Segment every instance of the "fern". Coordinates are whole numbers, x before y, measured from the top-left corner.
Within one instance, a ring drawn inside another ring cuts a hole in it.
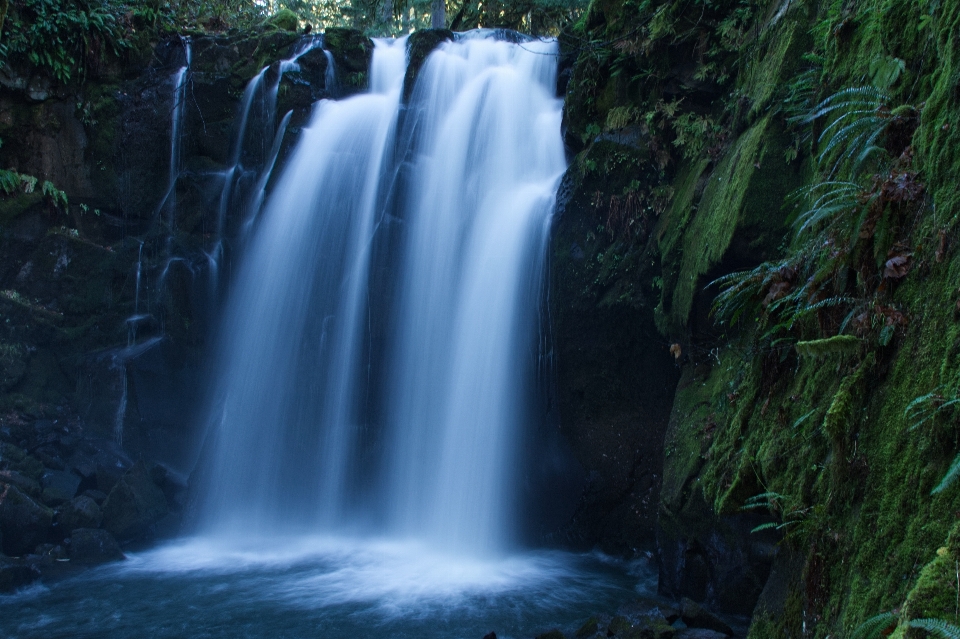
[[[954,483],[960,474],[960,453],[954,459],[948,471],[939,484],[931,491],[931,495],[937,494],[945,490]]]
[[[42,185],[42,194],[49,197],[54,204],[64,209],[68,208],[68,199],[65,192],[56,188],[52,182],[48,181],[44,181]]]
[[[940,619],[932,618],[922,618],[909,621],[909,627],[924,630],[932,635],[941,639],[960,639],[960,627]]]
[[[0,170],[0,187],[6,194],[11,194],[20,188],[21,184],[21,177],[17,172],[10,170]]]
[[[808,114],[796,119],[802,123],[809,124],[820,118],[829,117],[830,121],[817,140],[825,145],[817,160],[822,169],[828,162],[833,162],[833,166],[825,172],[828,178],[833,177],[841,166],[847,165],[853,174],[870,155],[883,150],[874,144],[884,131],[891,118],[888,95],[874,86],[846,88],[830,96],[819,104]]]
[[[808,230],[816,228],[824,221],[833,221],[839,213],[854,211],[860,206],[865,194],[863,187],[856,183],[845,181],[826,181],[812,184],[795,191],[788,196],[787,201],[799,206],[802,202],[806,202],[807,208],[797,216],[795,223],[798,235]]]
[[[880,639],[883,632],[888,629],[897,622],[897,615],[892,612],[885,612],[870,618],[865,621],[856,628],[849,639]]]
[[[940,386],[932,392],[918,397],[911,401],[904,410],[904,416],[914,422],[909,429],[913,430],[935,417],[940,413],[960,403],[960,398],[956,397],[948,399],[943,396],[938,390],[944,387]]]

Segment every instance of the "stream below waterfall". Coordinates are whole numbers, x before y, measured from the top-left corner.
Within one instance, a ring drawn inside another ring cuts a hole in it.
[[[589,616],[614,609],[629,598],[651,598],[656,590],[656,567],[644,561],[627,563],[597,554],[575,554],[556,551],[533,551],[489,561],[433,552],[418,543],[389,540],[314,537],[270,540],[268,544],[229,548],[218,541],[202,538],[181,540],[147,552],[133,554],[124,562],[105,566],[0,598],[0,635],[11,639],[60,638],[269,637],[343,639],[364,639],[380,637],[422,639],[480,639],[493,630],[499,639],[528,638],[555,627],[572,634]]]

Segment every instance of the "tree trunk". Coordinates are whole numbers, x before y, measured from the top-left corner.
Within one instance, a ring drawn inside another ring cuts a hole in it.
[[[431,9],[431,28],[445,28],[446,22],[445,0],[432,0]]]
[[[392,31],[391,27],[393,26],[393,0],[381,0],[380,13],[380,21],[388,28],[388,32]]]

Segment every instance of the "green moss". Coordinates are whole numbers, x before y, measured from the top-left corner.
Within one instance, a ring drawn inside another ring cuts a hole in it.
[[[664,304],[665,332],[677,331],[686,324],[694,296],[700,288],[702,276],[723,257],[744,216],[744,203],[753,187],[754,192],[763,187],[752,182],[759,162],[771,159],[763,156],[765,136],[771,121],[767,118],[755,125],[744,134],[710,177],[697,210],[684,234],[678,276],[668,305]]]
[[[0,195],[0,228],[8,225],[25,212],[38,205],[43,201],[43,194],[36,191],[32,193],[13,196]]]
[[[291,10],[284,8],[264,21],[264,26],[272,27],[281,30],[292,32],[297,32],[299,29],[299,17]]]

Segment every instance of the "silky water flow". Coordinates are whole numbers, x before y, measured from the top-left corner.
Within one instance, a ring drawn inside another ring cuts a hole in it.
[[[407,105],[401,100],[406,63],[405,39],[375,41],[369,92],[346,99],[320,101],[251,229],[224,309],[215,379],[205,417],[206,437],[199,460],[196,534],[50,586],[39,586],[0,601],[0,633],[17,637],[48,636],[52,627],[78,637],[186,636],[461,637],[476,639],[495,629],[499,637],[529,636],[555,626],[574,630],[586,617],[656,586],[655,570],[597,555],[519,548],[519,474],[536,375],[538,318],[551,213],[565,162],[560,133],[561,103],[555,96],[557,43],[516,37],[512,43],[492,32],[472,32],[440,45],[426,60]]]

